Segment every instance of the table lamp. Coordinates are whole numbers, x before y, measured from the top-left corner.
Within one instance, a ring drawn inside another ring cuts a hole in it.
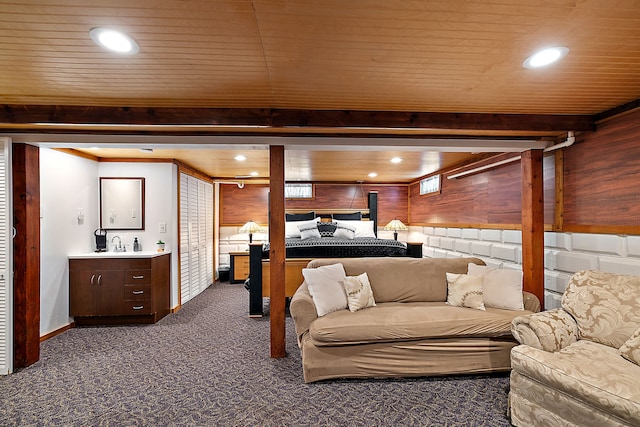
[[[247,222],[239,229],[240,233],[248,233],[249,235],[249,242],[251,245],[252,241],[252,237],[253,233],[260,232],[262,231],[262,228],[256,223],[251,220]]]
[[[398,233],[396,232],[399,230],[408,230],[407,226],[399,220],[395,219],[391,221],[383,228],[386,230],[390,230],[394,231],[394,240],[397,240]]]

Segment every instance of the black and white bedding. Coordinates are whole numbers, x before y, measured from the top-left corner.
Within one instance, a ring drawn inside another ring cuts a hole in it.
[[[333,237],[323,237],[312,239],[290,238],[285,239],[286,258],[322,258],[369,257],[395,256],[402,257],[406,256],[407,249],[405,243],[390,239],[381,239],[369,237],[356,238],[352,239],[345,239]],[[269,258],[269,243],[265,243],[263,250],[263,258]]]

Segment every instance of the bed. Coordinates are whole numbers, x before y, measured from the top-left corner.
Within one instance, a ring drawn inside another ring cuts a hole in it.
[[[285,296],[291,298],[303,280],[302,271],[311,259],[322,258],[385,257],[422,256],[422,244],[406,243],[390,239],[381,239],[377,237],[377,192],[370,192],[368,198],[368,209],[354,211],[353,209],[331,210],[316,210],[312,212],[287,212],[285,220]],[[269,242],[262,244],[250,244],[250,274],[245,286],[249,291],[250,317],[261,317],[263,313],[263,297],[269,297],[270,283]]]

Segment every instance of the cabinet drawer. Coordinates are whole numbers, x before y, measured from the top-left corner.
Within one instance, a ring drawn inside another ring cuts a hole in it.
[[[236,256],[234,260],[234,264],[236,268],[244,268],[248,269],[249,267],[250,261],[248,256]]]
[[[151,301],[151,285],[124,285],[124,301]]]
[[[127,270],[125,274],[125,284],[151,284],[151,270],[145,270]]]
[[[152,305],[150,301],[129,301],[123,308],[122,315],[144,315],[153,314]]]

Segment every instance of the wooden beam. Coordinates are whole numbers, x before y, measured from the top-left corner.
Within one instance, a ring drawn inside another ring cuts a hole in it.
[[[523,281],[524,290],[533,293],[539,298],[542,308],[544,308],[544,223],[543,182],[543,150],[527,150],[522,153],[521,163],[522,187],[522,255]]]
[[[108,134],[129,133],[160,134],[254,134],[277,135],[274,130],[283,134],[318,134],[326,136],[329,129],[333,135],[346,131],[345,136],[386,135],[416,137],[416,131],[424,130],[432,134],[438,130],[443,136],[448,132],[477,131],[496,132],[496,135],[516,134],[523,136],[543,132],[594,131],[594,123],[591,115],[502,114],[340,110],[304,110],[282,109],[230,108],[113,107],[97,106],[27,105],[0,104],[0,131],[88,133]],[[152,129],[148,128],[160,125],[164,128]]]
[[[13,307],[14,313],[14,369],[26,367],[39,360],[40,333],[40,193],[39,170],[39,148],[31,145],[21,144],[12,144],[13,205],[14,225],[17,234],[13,240],[14,250]]]
[[[277,127],[295,126],[304,127],[357,127],[427,129],[458,130],[462,129],[473,130],[540,131],[594,130],[594,126],[590,116],[584,115],[509,114],[465,113],[378,111],[330,110],[277,110],[271,110],[272,126]]]
[[[593,122],[596,124],[600,124],[600,123],[620,115],[628,113],[640,108],[640,99],[637,99],[622,105],[620,105],[610,109],[594,115],[593,118]]]
[[[281,358],[286,356],[285,341],[285,233],[284,219],[285,215],[284,177],[285,163],[283,146],[270,146],[270,186],[269,209],[270,273],[270,316],[271,358]]]

